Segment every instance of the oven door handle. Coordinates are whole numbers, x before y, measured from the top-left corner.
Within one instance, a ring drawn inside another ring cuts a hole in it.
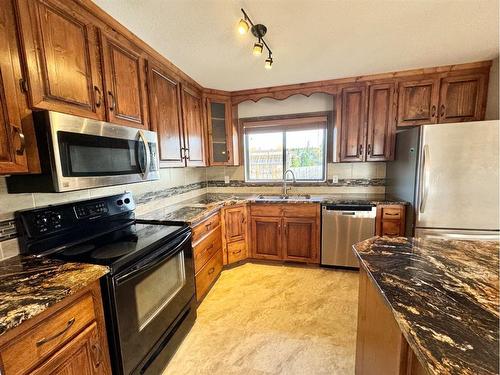
[[[139,138],[141,142],[142,142],[145,149],[146,159],[146,163],[145,168],[142,172],[142,176],[144,180],[147,179],[148,174],[149,174],[151,162],[151,154],[149,146],[149,144],[143,131],[139,129],[138,134]]]
[[[160,252],[151,254],[150,256],[142,260],[130,268],[123,271],[115,276],[115,283],[117,286],[128,280],[153,268],[157,265],[163,262],[168,259],[175,254],[190,241],[192,236],[190,231],[181,236],[172,243],[167,245],[167,249]]]

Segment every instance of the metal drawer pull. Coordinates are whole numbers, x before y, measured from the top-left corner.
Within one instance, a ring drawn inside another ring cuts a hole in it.
[[[211,275],[215,270],[215,269],[213,266],[210,270],[209,268],[208,275]]]
[[[20,148],[16,150],[16,154],[19,155],[23,155],[25,151],[26,142],[25,137],[22,131],[23,130],[19,128],[11,125],[13,128],[15,132],[17,132],[18,135],[20,140]]]
[[[212,244],[206,248],[205,251],[208,251],[212,249],[214,245]]]
[[[212,224],[213,223],[209,223],[205,224],[205,226],[207,230],[210,229],[210,228]]]
[[[237,251],[236,251],[231,252],[235,255],[241,253],[242,250],[241,249]]]
[[[35,343],[37,344],[35,345],[40,346],[62,335],[67,331],[68,331],[71,326],[75,323],[75,318],[71,318],[67,323],[65,328],[63,329],[59,332],[53,335],[46,338],[43,338]]]
[[[386,211],[385,215],[388,216],[399,216],[399,213],[387,213]]]

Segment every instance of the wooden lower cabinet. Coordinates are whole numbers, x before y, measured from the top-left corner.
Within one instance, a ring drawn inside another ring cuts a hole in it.
[[[16,374],[88,374],[111,375],[110,363],[99,282],[95,281],[92,285],[54,305],[37,316],[25,322],[21,325],[5,333],[0,339],[0,373],[5,375]]]
[[[359,276],[358,325],[357,329],[355,375],[371,375],[375,374],[394,375],[420,375],[427,374],[409,346],[397,324],[392,312],[383,299],[379,291],[369,278],[365,270],[361,267]]]
[[[281,217],[256,217],[252,216],[251,220],[252,244],[252,258],[258,259],[275,260],[283,260],[281,249],[282,242],[281,241],[281,224],[282,220]]]
[[[317,218],[289,218],[285,217],[283,220],[284,231],[283,244],[283,258],[286,260],[308,262],[317,262],[319,257],[319,243],[317,239],[319,238],[319,224]]]
[[[217,213],[207,218],[193,227],[193,241],[192,239],[195,275],[196,295],[198,301],[201,301],[208,292],[222,271],[223,263],[223,256],[220,219],[220,215],[217,211]]]
[[[257,259],[296,261],[300,262],[319,263],[320,239],[320,209],[319,204],[311,204],[280,204],[266,205],[254,204],[251,208],[251,239],[251,257]]]
[[[402,205],[388,204],[390,205],[377,205],[376,228],[376,235],[381,236],[405,236],[405,216],[406,206]]]
[[[224,254],[224,264],[231,264],[246,259],[248,256],[248,246],[249,240],[248,235],[249,231],[248,214],[248,204],[241,204],[222,208],[222,230],[223,234],[222,238]]]

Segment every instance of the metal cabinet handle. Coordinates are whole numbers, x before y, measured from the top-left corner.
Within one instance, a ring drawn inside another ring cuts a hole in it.
[[[208,251],[212,249],[214,245],[212,244],[206,248],[205,251]]]
[[[424,213],[426,203],[429,191],[429,185],[428,166],[430,161],[429,158],[429,146],[425,144],[423,148],[422,163],[422,174],[421,178],[422,180],[420,185],[422,193],[420,194],[421,198],[419,206],[419,213]]]
[[[444,117],[445,113],[445,105],[443,104],[441,105],[441,109],[440,116],[443,117]]]
[[[433,105],[431,111],[431,117],[435,117],[436,115],[436,105]]]
[[[208,231],[209,230],[212,224],[213,223],[207,223],[206,225],[205,223],[205,227]]]
[[[359,156],[362,156],[363,154],[363,146],[361,143],[359,146]]]
[[[112,92],[110,91],[108,91],[108,95],[110,96],[111,100],[111,106],[109,108],[110,111],[114,111],[116,107],[116,103],[115,98]]]
[[[188,160],[190,159],[189,148],[185,148],[185,159]]]
[[[59,332],[53,335],[46,338],[42,338],[42,339],[37,341],[36,344],[36,346],[40,346],[62,335],[67,331],[68,331],[73,324],[74,324],[76,319],[74,317],[69,320],[68,321],[65,328],[64,328]]]
[[[215,269],[213,266],[210,270],[209,268],[208,275],[211,275],[215,270]]]
[[[17,155],[23,155],[25,151],[26,144],[26,140],[21,128],[14,126],[11,123],[11,127],[12,125],[14,131],[18,134],[20,141],[20,148],[15,151]]]
[[[394,233],[384,232],[384,235],[389,236],[396,236],[400,234],[398,233]]]
[[[285,234],[286,236],[288,233],[288,225],[286,224],[284,224]]]
[[[97,98],[95,105],[98,109],[101,106],[102,102],[102,94],[99,88],[100,87],[94,86],[94,90],[96,95],[96,100]]]
[[[100,367],[100,366],[102,362],[102,357],[103,357],[101,348],[100,347],[98,344],[94,344],[91,346],[93,355],[94,367],[96,368]]]
[[[367,155],[370,155],[371,153],[371,144],[368,144],[367,149]]]
[[[228,150],[226,150],[226,153],[227,161],[231,160],[230,159],[230,151]]]

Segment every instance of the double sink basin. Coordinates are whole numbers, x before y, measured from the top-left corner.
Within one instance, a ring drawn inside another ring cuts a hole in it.
[[[298,195],[259,195],[254,199],[256,200],[269,201],[267,200],[276,201],[306,201],[311,199],[311,195],[307,194],[300,194]]]

